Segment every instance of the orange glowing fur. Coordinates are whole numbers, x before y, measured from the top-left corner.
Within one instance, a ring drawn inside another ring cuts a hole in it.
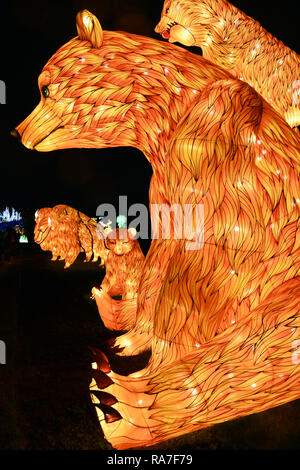
[[[99,289],[94,287],[92,292],[97,304],[100,315],[106,327],[112,330],[127,330],[133,327],[136,319],[137,295],[140,279],[143,268],[145,258],[140,248],[138,241],[134,239],[135,229],[115,229],[105,233],[105,245],[108,251],[106,259],[106,275]],[[121,296],[122,300],[113,300],[112,297]]]
[[[300,79],[300,63],[299,56],[270,34],[256,21],[246,15],[226,0],[165,0],[161,20],[155,30],[171,42],[179,42],[189,46],[200,46],[204,57],[226,69],[236,77],[248,83],[285,118],[292,128],[300,124],[300,101],[299,97]]]
[[[144,256],[139,246],[138,240],[133,239],[134,235],[130,235],[133,231],[125,229],[116,229],[107,233],[105,237],[105,245],[108,250],[106,261],[106,275],[101,287],[109,296],[122,296],[122,299],[131,299],[135,297],[138,290],[139,280],[141,271],[144,261]]]
[[[100,315],[106,327],[113,330],[125,330],[133,327],[136,319],[136,302],[138,287],[144,261],[144,256],[140,248],[138,241],[134,239],[133,229],[121,229],[123,239],[119,239],[119,229],[106,232],[97,222],[77,210],[65,205],[58,205],[52,208],[42,208],[37,211],[35,217],[36,223],[34,231],[35,239],[43,251],[52,251],[52,260],[65,260],[65,269],[70,267],[81,252],[85,252],[86,260],[96,262],[101,258],[101,264],[107,266],[105,275],[99,290],[95,286],[92,290],[93,296],[96,300]],[[121,296],[122,300],[113,300],[112,296]],[[113,246],[116,241],[117,247]]]
[[[125,354],[133,354],[151,346],[152,355],[146,368],[126,377],[109,370],[101,356],[94,365],[94,378],[91,386],[92,396],[106,439],[119,449],[149,445],[205,427],[261,411],[300,398],[300,363],[299,358],[300,322],[299,169],[299,138],[281,116],[248,85],[217,66],[174,45],[127,33],[103,32],[97,19],[86,10],[77,15],[78,36],[62,47],[45,66],[39,79],[40,87],[48,86],[50,93],[18,128],[24,145],[42,151],[73,147],[89,147],[134,146],[140,149],[151,162],[153,173],[150,189],[150,204],[204,204],[204,245],[199,251],[186,251],[186,239],[153,240],[145,261],[138,292],[136,325],[130,332],[117,338],[116,344],[125,347]],[[104,381],[104,369],[108,376]]]

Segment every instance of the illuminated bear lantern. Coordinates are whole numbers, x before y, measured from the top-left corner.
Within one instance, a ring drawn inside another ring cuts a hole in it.
[[[176,436],[283,404],[300,397],[299,343],[300,339],[299,225],[299,137],[277,113],[249,86],[215,65],[174,45],[127,33],[103,31],[97,19],[86,10],[77,15],[78,36],[59,49],[45,66],[39,78],[41,102],[17,129],[25,146],[40,151],[49,151],[62,148],[132,146],[141,150],[152,165],[153,173],[150,188],[150,204],[176,204],[183,209],[189,204],[194,210],[201,206],[204,211],[204,239],[199,249],[189,249],[192,233],[197,240],[196,218],[192,214],[181,238],[175,237],[153,239],[142,271],[138,295],[136,324],[131,331],[117,338],[116,344],[125,348],[123,354],[134,354],[151,347],[152,355],[146,368],[126,377],[112,371],[102,355],[95,353],[94,378],[91,387],[92,396],[106,439],[118,449],[151,445]]]

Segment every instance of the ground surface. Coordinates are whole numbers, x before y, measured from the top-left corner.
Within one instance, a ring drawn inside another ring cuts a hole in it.
[[[111,446],[104,440],[89,396],[90,371],[88,345],[100,346],[101,342],[112,335],[102,325],[95,303],[90,297],[91,288],[102,281],[101,270],[94,264],[75,263],[69,270],[64,270],[61,262],[51,263],[49,254],[23,247],[23,251],[9,263],[0,264],[0,339],[5,341],[7,348],[7,365],[0,365],[0,449],[53,450],[111,450]],[[247,450],[252,449],[267,450],[300,449],[300,399],[269,411],[226,423],[156,445],[152,449],[180,451],[197,450]],[[109,355],[115,371],[126,373],[143,367],[147,358],[146,354],[140,358],[119,360]]]

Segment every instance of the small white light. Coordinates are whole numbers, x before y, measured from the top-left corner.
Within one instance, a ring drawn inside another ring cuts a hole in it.
[[[164,68],[165,73],[168,73],[169,71],[170,70],[166,67],[167,68]]]
[[[235,320],[231,320],[233,321],[230,323],[235,324]]]
[[[194,388],[192,392],[192,395],[197,395],[197,393],[198,393],[196,388]]]
[[[257,161],[261,161],[263,159],[261,157],[257,157]]]
[[[143,400],[141,398],[139,401],[138,399],[138,403],[140,406],[143,402]]]
[[[263,151],[262,151],[263,156],[264,155],[268,152],[264,149]]]
[[[279,169],[275,171],[277,172],[275,173],[280,174],[280,170]]]
[[[91,24],[91,20],[89,16],[84,16],[83,18],[83,22],[86,27],[89,27]]]
[[[261,143],[261,140],[257,140],[257,142],[260,146]]]
[[[251,385],[253,389],[254,388],[256,387],[256,383],[254,383]]]
[[[200,348],[200,344],[198,343],[195,344],[196,348]]]
[[[237,232],[241,229],[240,228],[239,226],[235,226],[234,228],[235,232]]]
[[[228,376],[228,378],[233,378],[234,376],[234,374],[233,373],[229,373]]]
[[[92,365],[92,369],[97,369],[97,364],[98,363],[94,362],[90,365]]]
[[[237,272],[235,270],[231,270],[231,274],[233,275]]]

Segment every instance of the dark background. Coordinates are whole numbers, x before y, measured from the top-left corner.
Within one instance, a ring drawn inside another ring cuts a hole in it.
[[[87,349],[88,344],[99,345],[108,334],[101,324],[95,304],[90,298],[90,291],[95,282],[102,282],[98,266],[77,263],[65,272],[61,262],[50,263],[48,255],[32,244],[21,249],[10,265],[0,265],[0,338],[7,343],[7,365],[0,368],[0,449],[77,449],[101,450],[111,448],[103,439],[90,401],[88,387],[90,379],[88,368],[89,360]],[[43,153],[28,150],[10,136],[10,131],[30,113],[39,102],[37,78],[45,63],[60,46],[76,35],[75,17],[79,10],[86,8],[98,16],[104,29],[123,30],[161,39],[153,30],[159,19],[163,1],[151,0],[79,0],[69,1],[46,0],[42,1],[14,1],[1,5],[2,25],[1,72],[0,79],[5,81],[7,89],[7,104],[0,106],[1,119],[0,208],[14,207],[22,212],[33,228],[33,214],[37,208],[63,203],[79,209],[92,217],[100,203],[117,203],[119,195],[127,195],[129,204],[138,202],[148,204],[148,191],[152,168],[139,151],[129,148],[92,150],[74,149]],[[161,444],[156,449],[180,450],[261,449],[300,449],[299,400],[262,413],[223,424]],[[297,51],[298,18],[295,1],[278,2],[250,0],[236,0],[234,4],[249,15],[261,22],[263,26],[290,47]],[[118,364],[112,356],[116,370],[134,369],[143,362],[129,361],[126,365]]]

